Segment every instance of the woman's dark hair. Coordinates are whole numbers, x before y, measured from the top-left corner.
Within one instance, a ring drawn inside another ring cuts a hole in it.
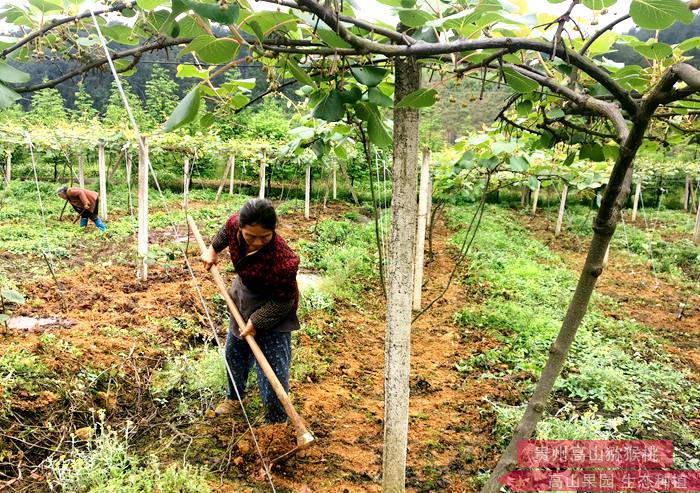
[[[250,200],[243,205],[239,212],[239,225],[241,228],[246,226],[257,225],[269,230],[274,230],[277,222],[277,218],[275,210],[271,202],[266,199],[257,198]]]

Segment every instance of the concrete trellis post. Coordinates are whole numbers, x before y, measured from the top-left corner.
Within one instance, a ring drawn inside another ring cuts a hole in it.
[[[229,159],[229,163],[228,167],[230,168],[229,192],[229,196],[234,194],[234,187],[235,165],[235,156],[230,156]]]
[[[631,220],[633,223],[636,219],[638,209],[638,205],[641,194],[641,180],[637,182],[633,204],[633,208],[632,213]]]
[[[416,243],[414,267],[414,279],[412,309],[418,311],[421,307],[421,297],[423,281],[423,270],[426,228],[427,222],[427,218],[430,208],[429,199],[430,177],[430,149],[423,149],[423,158],[421,167],[417,223]]]
[[[556,225],[555,230],[555,236],[559,235],[561,231],[563,220],[565,209],[566,201],[568,193],[568,184],[565,184],[562,191],[559,211]]]
[[[100,144],[98,148],[98,162],[99,184],[99,194],[100,206],[99,215],[103,220],[107,220],[107,206],[106,165],[105,150],[104,145]]]
[[[305,219],[310,219],[310,207],[311,185],[311,164],[307,162],[305,173],[305,198],[304,215]]]
[[[265,183],[266,165],[264,157],[260,161],[260,168],[259,173],[260,185],[258,197],[259,199],[265,198]]]
[[[5,181],[7,185],[9,185],[11,181],[12,175],[12,152],[8,150],[6,153],[5,178]]]
[[[86,187],[85,186],[85,174],[84,170],[85,166],[85,157],[82,153],[78,155],[78,176],[79,186],[82,188]]]
[[[536,214],[539,196],[540,193],[541,183],[538,179],[537,184],[534,193],[532,207],[532,215]]]
[[[139,260],[138,271],[138,276],[141,281],[146,281],[148,266],[146,260],[148,256],[148,180],[149,163],[148,146],[146,137],[141,137],[141,144],[139,148],[138,175],[138,225],[137,248]]]
[[[334,164],[332,172],[333,188],[333,200],[337,200],[337,164]]]

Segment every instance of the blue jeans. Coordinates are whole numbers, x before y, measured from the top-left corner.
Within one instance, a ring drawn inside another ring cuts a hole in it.
[[[267,331],[256,334],[255,339],[286,392],[289,390],[289,375],[291,360],[291,333]],[[247,342],[236,337],[229,331],[226,343],[226,358],[237,388],[242,399],[247,389],[247,380],[255,358]],[[257,379],[261,397],[266,410],[266,418],[268,422],[273,423],[285,422],[287,418],[286,412],[261,368],[256,362]],[[229,399],[238,400],[229,375],[227,394]]]

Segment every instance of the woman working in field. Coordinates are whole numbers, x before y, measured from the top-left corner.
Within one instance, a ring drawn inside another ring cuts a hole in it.
[[[299,258],[275,231],[277,219],[272,203],[264,199],[254,199],[247,202],[238,213],[231,216],[212,240],[211,246],[201,257],[208,271],[217,261],[218,253],[228,247],[237,276],[229,292],[247,325],[240,333],[235,320],[231,317],[226,346],[226,358],[236,386],[242,398],[246,390],[248,377],[255,359],[244,337],[253,335],[285,390],[289,390],[289,372],[291,360],[291,331],[298,329],[300,325],[296,314],[299,297],[296,279]],[[285,421],[287,417],[269,382],[257,364],[257,378],[268,421],[272,423]],[[236,394],[229,375],[227,399],[216,408],[216,415],[230,414],[237,409]]]

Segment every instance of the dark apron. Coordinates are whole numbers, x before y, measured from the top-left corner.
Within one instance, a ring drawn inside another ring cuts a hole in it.
[[[229,290],[229,294],[233,300],[243,318],[246,322],[255,311],[270,300],[269,295],[262,294],[254,291],[245,286],[240,277],[236,276],[233,284]],[[267,330],[271,332],[290,332],[300,328],[300,324],[297,315],[296,310],[292,310],[283,321],[274,327]],[[229,329],[238,338],[240,338],[238,326],[234,318],[230,316]]]

